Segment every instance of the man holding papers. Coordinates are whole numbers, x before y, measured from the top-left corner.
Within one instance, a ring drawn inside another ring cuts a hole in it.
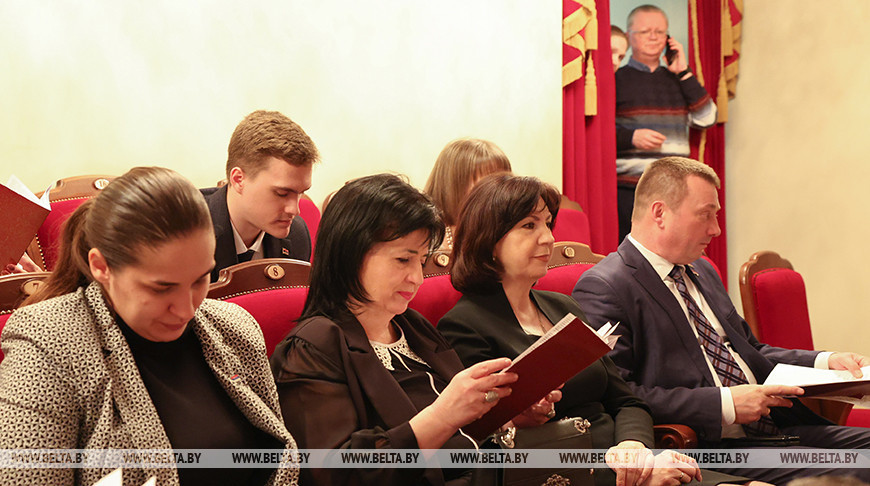
[[[676,422],[692,426],[703,446],[722,447],[722,438],[744,438],[744,444],[757,443],[782,435],[799,436],[801,446],[832,448],[870,448],[870,430],[836,426],[809,411],[797,401],[788,397],[804,393],[799,387],[780,385],[760,385],[778,362],[812,367],[855,370],[870,363],[866,357],[850,353],[827,353],[777,348],[758,342],[743,319],[738,315],[715,269],[700,256],[706,245],[720,232],[717,220],[719,178],[707,165],[688,159],[670,156],[652,163],[639,182],[632,220],[632,231],[617,251],[583,274],[572,293],[595,328],[609,322],[620,322],[620,338],[611,356],[634,392],[650,406],[656,422]],[[792,477],[828,474],[853,474],[870,481],[870,470],[812,468],[799,469],[738,469],[744,475],[777,484]]]

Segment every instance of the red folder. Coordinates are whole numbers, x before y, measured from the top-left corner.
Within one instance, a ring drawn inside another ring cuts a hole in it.
[[[461,429],[476,439],[483,439],[507,422],[607,353],[611,349],[594,330],[572,314],[569,313],[548,332],[515,359],[509,367],[503,370],[517,373],[519,379],[510,386],[512,393],[507,397],[500,399],[497,405],[479,419]]]
[[[9,264],[17,264],[50,211],[0,183],[0,226],[0,269]]]

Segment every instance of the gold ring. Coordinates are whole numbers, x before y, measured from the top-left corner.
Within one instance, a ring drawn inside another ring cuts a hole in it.
[[[555,417],[556,413],[554,408],[551,408],[549,412],[546,415],[547,417],[551,419],[554,417]]]
[[[487,403],[491,403],[499,399],[500,398],[498,392],[494,390],[490,390],[485,393],[484,397],[484,401]]]

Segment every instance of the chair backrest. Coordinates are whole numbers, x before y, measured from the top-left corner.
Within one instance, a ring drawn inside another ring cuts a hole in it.
[[[37,273],[13,274],[0,277],[0,333],[14,310],[18,308],[23,301],[35,291],[50,274],[49,272],[41,272]],[[0,362],[5,355],[0,350]]]
[[[462,294],[453,287],[451,281],[449,273],[425,278],[413,300],[409,303],[409,307],[419,312],[433,325],[437,325],[438,321],[457,303]]]
[[[310,233],[312,248],[316,245],[316,238],[321,218],[321,212],[313,201],[307,195],[303,194],[299,201],[299,205],[300,215],[307,225]]]
[[[568,208],[560,208],[556,218],[553,231],[553,235],[556,241],[574,241],[589,244],[591,240],[591,233],[589,219],[585,212],[575,210]]]
[[[268,355],[272,354],[277,344],[292,330],[302,313],[308,292],[308,286],[290,288],[278,288],[232,296],[222,300],[237,304],[244,308],[256,319],[262,330]]]
[[[39,229],[35,239],[28,249],[28,254],[35,263],[47,271],[53,270],[56,262],[60,238],[63,225],[69,217],[84,201],[97,195],[115,177],[107,175],[85,175],[66,178],[57,181],[55,185],[49,192],[49,199],[51,203],[51,211]],[[42,193],[36,195],[41,197]]]
[[[2,334],[2,331],[11,314],[0,314],[0,334]],[[4,353],[0,349],[0,361],[1,363],[4,357]]]
[[[764,343],[779,347],[810,350],[814,349],[804,281],[799,273],[794,270],[792,264],[774,251],[762,251],[754,254],[740,268],[739,283],[745,319],[758,339]]]
[[[209,287],[208,297],[215,299],[226,299],[240,295],[260,292],[273,289],[307,287],[311,268],[309,263],[298,260],[279,258],[266,258],[240,263],[221,270],[217,281],[213,282]]]
[[[596,263],[602,260],[604,256],[592,252],[588,245],[576,242],[556,242],[549,262],[547,275],[538,280],[535,285],[536,289],[558,292],[570,295],[574,287],[582,274]]]
[[[449,275],[453,265],[452,255],[451,251],[435,250],[429,257],[423,267],[423,272],[424,278],[433,277],[443,275]]]
[[[28,297],[33,294],[38,287],[49,277],[50,272],[36,272],[34,273],[13,274],[0,277],[0,315],[5,314],[10,314]]]
[[[726,291],[727,289],[727,282],[725,282],[722,278],[722,276],[721,271],[716,263],[710,258],[706,255],[702,255],[701,258],[707,261],[713,267],[720,279],[726,287]]]
[[[409,307],[419,312],[434,325],[457,303],[462,294],[453,287],[450,279],[449,270],[451,264],[448,260],[440,266],[433,262],[439,255],[448,256],[442,252],[436,252],[424,267],[424,280],[414,299],[410,302]],[[580,275],[584,271],[605,257],[594,253],[586,244],[575,242],[556,242],[548,266],[549,270],[547,275],[538,281],[536,288],[561,292],[570,294]],[[427,266],[432,266],[427,274]]]

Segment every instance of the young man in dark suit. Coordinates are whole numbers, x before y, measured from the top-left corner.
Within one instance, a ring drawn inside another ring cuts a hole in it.
[[[700,256],[710,241],[721,233],[717,220],[719,179],[712,169],[700,162],[680,157],[669,157],[652,162],[639,181],[632,219],[632,230],[616,251],[581,276],[573,292],[593,327],[619,322],[620,339],[611,355],[634,392],[650,406],[655,422],[674,422],[689,425],[696,431],[702,446],[721,447],[723,438],[763,438],[785,435],[800,436],[800,446],[810,447],[863,449],[870,447],[870,429],[837,426],[816,415],[790,396],[803,394],[802,388],[786,386],[761,385],[777,363],[851,371],[856,376],[861,376],[860,367],[870,365],[868,358],[852,353],[831,353],[777,348],[758,342],[734,307],[715,269]],[[792,477],[828,474],[851,474],[870,480],[870,469],[814,468],[719,469],[779,485]]]
[[[260,110],[249,114],[236,128],[229,143],[226,170],[227,184],[218,188],[203,189],[212,217],[217,243],[215,253],[216,266],[210,278],[215,282],[221,269],[251,259],[284,257],[308,261],[311,255],[311,240],[308,227],[299,215],[299,201],[302,194],[311,187],[313,165],[320,157],[314,144],[301,127],[281,113]]]

